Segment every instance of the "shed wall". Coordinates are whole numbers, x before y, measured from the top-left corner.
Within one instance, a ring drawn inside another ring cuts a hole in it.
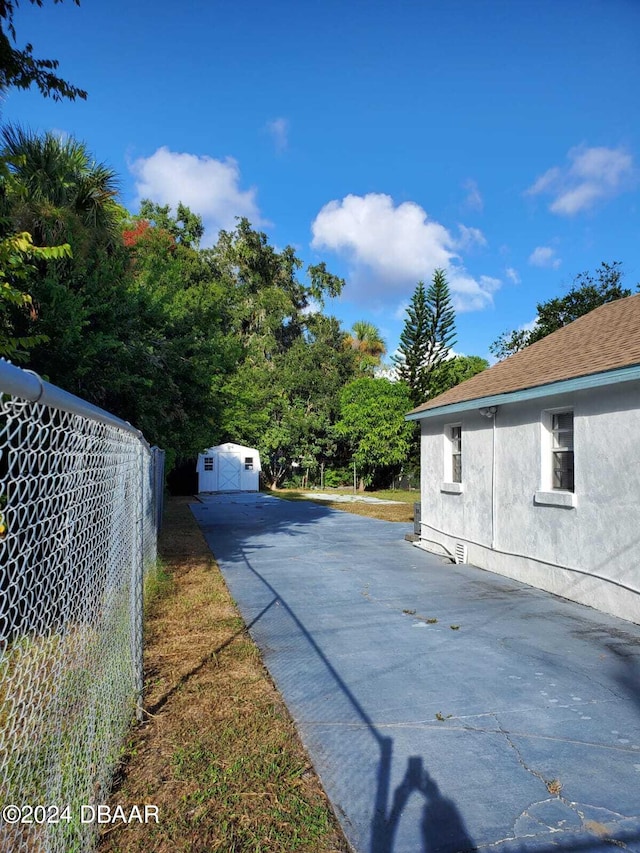
[[[230,443],[208,449],[197,458],[198,492],[239,491],[245,491],[254,492],[259,490],[260,459],[258,450]],[[207,465],[212,466],[211,470],[207,470]],[[247,467],[248,462],[252,467]]]

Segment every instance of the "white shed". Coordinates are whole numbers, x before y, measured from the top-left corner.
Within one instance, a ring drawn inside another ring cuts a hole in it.
[[[259,474],[261,470],[259,453],[256,449],[243,446],[233,443],[227,443],[209,448],[197,456],[198,492],[230,492],[235,491],[254,492],[259,490]]]

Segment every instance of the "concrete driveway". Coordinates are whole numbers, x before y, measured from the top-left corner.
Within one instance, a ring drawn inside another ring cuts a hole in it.
[[[452,566],[402,540],[410,525],[378,521],[308,503],[294,503],[262,495],[208,496],[192,508],[247,624],[284,699],[350,843],[358,853],[459,853],[477,849],[504,853],[631,850],[640,853],[640,627],[470,566]]]

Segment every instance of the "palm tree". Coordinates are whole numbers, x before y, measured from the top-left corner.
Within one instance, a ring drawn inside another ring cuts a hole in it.
[[[345,340],[346,346],[356,351],[358,365],[362,371],[370,373],[380,363],[381,357],[386,353],[386,346],[379,330],[375,325],[366,321],[361,320],[355,322],[352,326],[352,334],[348,335]]]
[[[18,126],[7,126],[2,131],[3,146],[0,153],[10,170],[13,179],[5,188],[5,204],[11,230],[30,232],[36,244],[56,244],[68,241],[72,243],[83,235],[110,245],[120,231],[120,214],[115,199],[118,190],[115,172],[92,159],[84,144],[70,137],[66,138],[49,132],[39,135]]]

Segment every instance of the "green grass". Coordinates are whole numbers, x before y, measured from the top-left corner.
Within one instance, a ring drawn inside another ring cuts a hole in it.
[[[144,614],[145,618],[149,618],[154,614],[154,609],[160,601],[170,594],[174,586],[174,581],[172,575],[167,571],[166,567],[159,558],[155,564],[148,572],[145,577],[144,584]]]
[[[215,737],[193,737],[188,744],[174,750],[172,761],[175,778],[187,782],[195,788],[183,800],[184,810],[193,816],[189,826],[192,833],[200,825],[203,832],[217,813],[228,815],[226,824],[220,827],[226,836],[227,849],[233,849],[234,841],[238,850],[257,851],[310,849],[332,830],[325,803],[313,803],[306,797],[299,783],[306,770],[305,764],[289,751],[285,740],[273,735],[268,715],[260,721],[252,720],[244,725],[242,719],[237,719],[232,727],[218,732]],[[246,744],[240,755],[237,750],[239,740]]]
[[[0,668],[0,726],[12,734],[11,747],[0,769],[6,803],[69,804],[73,820],[42,826],[35,824],[22,828],[31,850],[46,843],[47,849],[63,850],[67,853],[82,853],[91,848],[95,827],[79,822],[80,806],[94,802],[108,784],[113,770],[122,755],[122,741],[133,715],[132,684],[127,659],[129,648],[129,596],[125,591],[113,605],[108,619],[99,632],[86,622],[66,626],[66,632],[52,632],[46,636],[26,635],[16,639],[3,656]]]

